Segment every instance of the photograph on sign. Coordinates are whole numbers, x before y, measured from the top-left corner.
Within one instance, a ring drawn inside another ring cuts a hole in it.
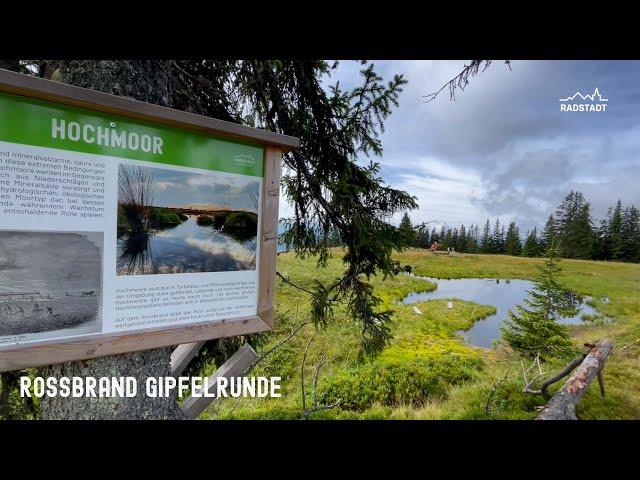
[[[0,339],[0,343],[11,343],[21,340],[70,336],[101,331],[101,318],[100,314],[102,269],[102,232],[50,232],[28,231],[0,231]]]
[[[68,106],[0,92],[0,223],[0,348],[78,338],[88,335],[113,334],[220,321],[257,315],[260,211],[263,168],[263,147]]]
[[[127,275],[255,270],[256,261],[259,183],[256,179],[221,174],[213,175],[176,170],[144,167],[128,164],[120,164],[118,174],[118,209],[117,216],[118,240],[117,275]]]

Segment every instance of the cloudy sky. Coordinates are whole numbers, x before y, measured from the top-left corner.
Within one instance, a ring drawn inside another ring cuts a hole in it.
[[[432,103],[424,103],[423,96],[434,91],[459,73],[466,61],[373,61],[377,71],[387,80],[397,73],[404,74],[408,82],[399,99],[400,105],[386,122],[386,131],[382,138],[384,153],[379,160],[386,183],[417,196],[420,209],[410,213],[413,223],[433,220],[451,225],[481,223],[488,217],[507,223],[515,219],[523,232],[534,225],[541,225],[570,189],[579,189],[592,204],[593,215],[600,218],[619,197],[625,203],[640,205],[640,189],[637,185],[640,156],[640,62],[606,61],[511,61],[511,70],[501,61],[496,61],[451,102],[446,90]],[[596,87],[608,102],[606,112],[561,112],[559,100],[580,91],[590,95]],[[355,62],[342,62],[332,81],[339,80],[344,88],[357,85],[361,66]]]
[[[254,205],[251,194],[258,195],[259,191],[259,182],[256,178],[240,175],[232,175],[217,172],[213,175],[186,172],[175,170],[144,167],[152,174],[154,182],[154,202],[155,206],[180,207],[190,205],[203,205],[226,206],[239,209],[254,210]]]

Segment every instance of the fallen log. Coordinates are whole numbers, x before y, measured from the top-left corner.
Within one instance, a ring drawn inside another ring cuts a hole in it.
[[[574,372],[561,389],[552,396],[537,418],[539,420],[577,420],[576,411],[576,407],[580,399],[586,391],[591,382],[594,378],[598,377],[600,384],[600,391],[604,397],[604,381],[601,373],[606,359],[613,347],[612,341],[608,339],[603,339],[592,345],[588,345],[589,349],[583,360],[576,368]]]

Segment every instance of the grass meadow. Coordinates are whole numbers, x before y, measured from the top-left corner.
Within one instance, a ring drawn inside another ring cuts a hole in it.
[[[302,370],[304,374],[307,404],[321,407],[339,402],[335,408],[314,412],[309,418],[320,419],[533,419],[545,398],[522,393],[523,379],[520,358],[506,346],[498,344],[489,350],[468,345],[456,332],[495,312],[495,307],[457,300],[455,309],[447,309],[444,298],[405,306],[398,301],[409,293],[435,289],[434,284],[402,274],[392,278],[372,278],[376,292],[394,313],[392,341],[378,357],[362,360],[359,356],[359,333],[357,323],[347,319],[342,308],[338,308],[330,325],[319,331],[310,323],[272,353],[253,370],[252,375],[282,376],[282,398],[224,399],[212,404],[200,418],[233,419],[293,419],[302,417]],[[563,260],[561,282],[574,292],[593,297],[592,304],[599,313],[582,325],[569,326],[577,348],[603,337],[612,338],[616,345],[605,366],[606,398],[600,398],[597,382],[592,384],[578,407],[578,416],[583,419],[640,419],[640,270],[639,264],[572,260]],[[395,256],[402,265],[411,265],[415,274],[438,278],[471,278],[532,279],[541,260],[500,255],[432,255],[423,250],[411,249]],[[263,337],[257,353],[266,352],[287,338],[293,329],[309,319],[310,296],[279,280],[277,288],[277,317],[274,331]],[[311,287],[315,279],[330,281],[337,277],[343,268],[340,249],[335,249],[327,268],[317,268],[315,258],[300,259],[290,252],[278,256],[277,270],[301,286]],[[565,361],[544,365],[550,375],[560,370]],[[210,365],[205,373],[215,371],[215,365]],[[603,322],[605,315],[614,321]],[[417,315],[414,305],[423,313]],[[560,381],[551,391],[561,387]],[[611,301],[603,303],[603,296]]]

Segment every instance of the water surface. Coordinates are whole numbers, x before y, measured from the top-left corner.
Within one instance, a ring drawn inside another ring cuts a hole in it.
[[[250,270],[255,269],[256,247],[256,237],[252,235],[249,239],[235,237],[213,227],[197,225],[197,215],[189,215],[187,220],[174,228],[167,228],[135,237],[126,234],[118,239],[117,274],[122,275],[164,273],[182,273]]]
[[[468,330],[458,332],[470,344],[486,348],[492,347],[492,341],[501,338],[500,326],[508,317],[509,310],[516,311],[516,305],[523,305],[528,290],[533,289],[534,284],[530,281],[514,279],[510,280],[488,279],[439,279],[415,276],[437,284],[436,290],[430,292],[412,293],[403,298],[403,303],[408,304],[429,300],[447,298],[454,298],[467,301],[471,301],[481,304],[494,306],[497,310],[495,314],[474,323],[473,327]],[[560,320],[559,323],[566,324],[579,324],[585,321],[581,319],[583,314],[597,314],[596,310],[585,303],[588,299],[572,295],[580,309],[576,316]]]

